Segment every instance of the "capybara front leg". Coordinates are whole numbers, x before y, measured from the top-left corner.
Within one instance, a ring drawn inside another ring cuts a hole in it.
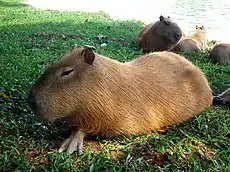
[[[71,154],[75,151],[77,151],[80,156],[83,152],[83,144],[85,133],[80,130],[76,130],[78,131],[72,131],[71,136],[63,142],[61,146],[58,151],[58,152],[62,152],[66,151],[68,153],[66,154]]]

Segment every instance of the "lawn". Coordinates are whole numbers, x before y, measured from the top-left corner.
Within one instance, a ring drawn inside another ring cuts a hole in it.
[[[52,124],[39,121],[31,112],[26,101],[29,88],[48,64],[56,60],[69,51],[73,44],[96,46],[96,52],[123,62],[135,58],[142,53],[135,43],[135,37],[144,24],[139,21],[114,21],[109,19],[107,15],[100,13],[67,12],[49,11],[40,11],[24,5],[19,0],[9,1],[0,1],[0,74],[0,167],[0,171],[125,171],[230,171],[230,111],[228,107],[213,106],[187,122],[173,126],[164,132],[154,131],[147,135],[137,135],[130,137],[111,139],[105,139],[98,137],[86,138],[84,145],[84,153],[81,157],[74,154],[58,153],[57,149],[62,141],[70,135],[69,129],[60,123]],[[230,82],[230,66],[214,64],[208,59],[208,52],[204,53],[182,53],[205,72],[212,88],[214,93],[219,93],[225,90]],[[98,40],[100,33],[108,38]],[[107,46],[100,45],[107,42]]]

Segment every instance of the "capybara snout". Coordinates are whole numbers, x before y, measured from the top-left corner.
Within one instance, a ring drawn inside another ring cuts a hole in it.
[[[175,33],[175,42],[177,42],[181,39],[182,35],[182,33],[180,31],[179,33]]]
[[[44,119],[44,113],[47,111],[43,109],[46,109],[44,108],[45,106],[40,99],[39,95],[39,91],[38,90],[34,85],[29,92],[27,101],[30,108],[36,116],[40,119]]]
[[[169,33],[164,37],[162,38],[167,39],[165,40],[173,44],[177,42],[181,39],[182,35],[182,32],[180,30],[176,30],[174,34]]]

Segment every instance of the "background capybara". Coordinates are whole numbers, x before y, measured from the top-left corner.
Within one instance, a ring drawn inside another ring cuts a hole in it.
[[[196,51],[200,51],[201,50],[195,41],[189,38],[186,38],[180,41],[179,42],[179,43],[174,46],[172,50],[173,51],[177,52],[181,51],[186,52]]]
[[[213,96],[213,105],[229,105],[230,107],[230,88],[229,88],[220,94],[216,96]]]
[[[57,119],[64,118],[68,119],[70,125],[76,126],[71,135],[60,147],[59,152],[67,151],[69,154],[77,150],[80,155],[82,153],[84,136],[87,134],[96,134],[107,137],[111,137],[128,135],[140,133],[147,133],[153,130],[161,128],[185,121],[202,112],[212,104],[212,92],[205,75],[200,69],[183,57],[172,52],[158,52],[147,54],[126,63],[122,63],[95,53],[91,48],[81,47],[76,47],[58,61],[45,70],[32,87],[28,97],[29,105],[35,114],[52,122]]]
[[[168,50],[180,40],[182,36],[182,32],[180,27],[174,22],[172,21],[170,17],[164,17],[161,15],[158,22],[148,24],[141,30],[137,36],[136,41],[137,45],[142,49],[144,53],[147,53],[153,51],[159,51]]]
[[[230,64],[230,44],[222,43],[220,44],[219,44],[213,47],[213,48],[210,52],[210,58],[215,62],[226,65],[229,64]]]
[[[200,51],[205,49],[206,47],[206,30],[203,25],[199,27],[200,26],[196,25],[196,29],[195,33],[194,33],[190,36],[182,38],[172,49],[172,51],[178,52],[181,51],[187,52],[196,51]]]
[[[204,26],[202,25],[200,26],[196,25],[196,29],[195,33],[193,33],[190,37],[190,39],[194,40],[194,42],[195,40],[197,44],[201,50],[205,50],[207,42],[207,37],[206,39],[207,35],[207,32]]]

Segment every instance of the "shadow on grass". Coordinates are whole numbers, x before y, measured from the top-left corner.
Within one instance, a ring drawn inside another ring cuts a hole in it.
[[[28,92],[33,83],[42,72],[46,63],[50,63],[63,55],[76,43],[82,45],[86,44],[95,46],[99,52],[105,53],[109,51],[110,55],[117,54],[119,49],[131,52],[135,49],[138,51],[134,41],[136,29],[125,22],[116,23],[108,21],[107,23],[97,21],[89,20],[87,18],[80,21],[69,21],[57,23],[53,22],[45,23],[39,23],[32,25],[15,25],[9,28],[2,28],[0,34],[3,41],[0,46],[1,50],[1,64],[3,68],[1,70],[2,75],[1,76],[2,81],[0,85],[1,87],[1,92],[3,92],[11,98],[11,102],[5,104],[5,112],[13,121],[18,122],[20,121],[27,125],[19,124],[24,126],[19,134],[25,134],[27,129],[29,132],[40,140],[40,138],[36,135],[41,135],[45,134],[46,130],[40,132],[38,128],[33,126],[35,121],[30,115],[27,115],[29,112],[26,101]],[[131,31],[124,34],[119,33],[119,29],[121,26],[125,29]],[[126,61],[125,57],[114,57],[121,61]],[[15,126],[17,128],[9,128],[9,131],[17,130],[21,127]],[[101,47],[101,43],[107,43],[107,47]],[[107,37],[101,38],[97,37],[101,34]],[[52,134],[46,137],[53,137],[53,134]],[[0,3],[7,5],[4,1]],[[119,36],[123,34],[123,38]],[[133,55],[129,55],[131,59]],[[121,55],[124,52],[120,52]]]
[[[13,7],[24,7],[28,6],[28,5],[20,3],[14,2],[12,2],[0,1],[0,7],[6,7],[4,8],[8,7],[12,8]]]
[[[47,152],[57,148],[63,140],[69,136],[70,132],[69,128],[65,125],[59,123],[55,125],[40,122],[31,114],[26,101],[29,88],[44,69],[44,65],[53,61],[59,58],[67,52],[73,44],[77,43],[82,45],[86,44],[95,46],[98,53],[123,61],[130,60],[140,53],[135,44],[135,35],[139,31],[140,25],[129,22],[112,22],[109,20],[106,22],[95,21],[92,19],[85,18],[77,21],[73,20],[62,22],[53,22],[39,23],[32,25],[15,25],[10,28],[2,28],[0,35],[3,41],[0,45],[2,52],[0,56],[2,64],[0,85],[3,92],[10,97],[11,101],[2,103],[3,107],[0,121],[1,137],[4,141],[1,152],[11,152],[10,144],[19,150],[19,154],[27,154],[28,149],[33,150],[37,149],[42,150],[43,148],[47,149],[45,156],[49,156]],[[216,149],[224,150],[227,146],[226,126],[218,126],[217,123],[225,124],[225,113],[229,113],[229,110],[217,108],[216,113],[212,110],[208,111],[203,116],[199,116],[188,122],[171,128],[166,134],[127,138],[123,139],[99,140],[104,151],[100,156],[101,146],[93,142],[98,139],[91,137],[87,139],[93,141],[88,143],[100,153],[90,154],[90,150],[86,151],[82,159],[88,163],[78,162],[82,158],[71,157],[78,163],[77,167],[88,168],[91,160],[88,156],[94,156],[95,164],[100,165],[99,169],[106,169],[111,167],[109,165],[103,168],[103,165],[112,163],[116,164],[116,168],[135,168],[137,170],[143,166],[146,168],[152,168],[151,164],[155,166],[154,168],[159,169],[159,166],[167,166],[171,163],[171,167],[166,167],[173,169],[173,164],[179,166],[181,162],[179,153],[174,163],[170,158],[170,155],[175,159],[168,151],[166,155],[161,155],[167,149],[173,148],[183,140],[182,144],[189,145],[185,140],[199,139]],[[55,157],[51,155],[48,160],[52,164],[41,164],[48,167],[53,164],[59,156],[54,153]],[[107,43],[107,47],[101,47],[101,43]],[[106,36],[101,39],[97,36],[100,34]],[[109,158],[105,155],[116,152]],[[180,147],[170,151],[175,153]],[[212,70],[206,69],[211,76]],[[43,154],[40,150],[36,155]],[[208,129],[205,125],[211,125]],[[190,148],[185,148],[188,152]],[[119,163],[124,164],[119,167]],[[205,164],[201,166],[205,169]],[[142,142],[137,140],[141,138]],[[57,160],[61,162],[64,160]]]
[[[86,17],[81,20],[73,20],[62,22],[50,22],[31,24],[30,23],[19,25],[14,24],[9,27],[2,27],[0,35],[3,41],[0,45],[1,53],[1,76],[0,91],[9,97],[10,101],[1,100],[1,112],[0,127],[1,139],[3,143],[0,151],[5,155],[14,155],[13,151],[16,149],[22,156],[29,150],[33,150],[45,148],[51,150],[58,147],[63,139],[69,136],[70,132],[67,126],[59,123],[55,125],[38,121],[30,112],[26,99],[30,88],[35,80],[42,72],[46,63],[49,63],[59,58],[67,52],[76,43],[82,45],[86,44],[95,46],[99,52],[112,56],[116,53],[118,60],[123,61],[128,60],[125,58],[132,58],[133,49],[136,49],[134,40],[136,28],[126,22],[113,22],[109,21],[106,22],[95,21]],[[14,158],[16,156],[9,156],[10,162],[1,165],[4,170],[17,168],[21,165]],[[1,2],[1,6],[8,6],[12,8],[13,4]],[[107,43],[107,47],[101,47],[101,43]],[[8,147],[9,145],[14,146],[14,150]],[[129,32],[123,34],[124,30],[129,30]],[[120,26],[124,29],[119,33]],[[98,35],[106,36],[101,39]],[[128,54],[124,57],[120,56],[122,54]],[[54,11],[49,14],[56,14]]]

